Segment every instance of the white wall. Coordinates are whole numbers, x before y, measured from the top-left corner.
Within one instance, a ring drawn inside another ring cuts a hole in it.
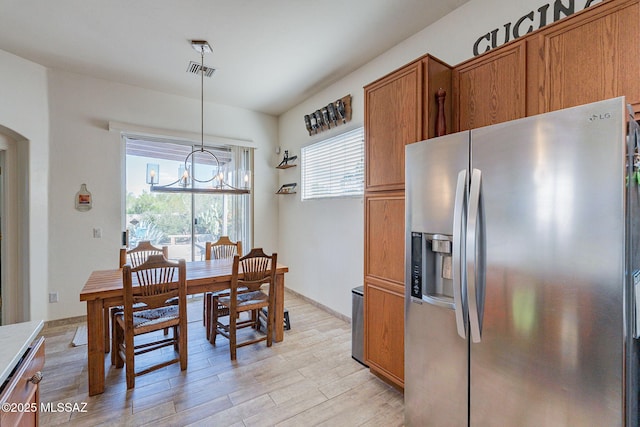
[[[364,86],[428,52],[453,66],[473,57],[473,45],[479,37],[509,22],[516,22],[520,17],[550,3],[548,23],[552,22],[553,0],[472,0],[422,31],[381,55],[345,78],[322,90],[279,117],[279,136],[281,148],[289,150],[291,155],[300,155],[300,147],[364,124]],[[351,288],[363,282],[364,239],[364,208],[362,199],[324,200],[301,202],[298,194],[294,196],[281,196],[280,205],[279,227],[281,235],[279,257],[291,267],[286,280],[287,287],[347,316],[351,316]],[[351,94],[353,115],[351,123],[319,135],[309,136],[304,125],[303,116],[347,94]],[[300,182],[300,168],[293,168],[280,172],[280,183]],[[575,0],[575,11],[582,10],[589,0]],[[564,4],[569,4],[569,0],[562,0]]]
[[[108,123],[112,121],[128,123],[140,126],[178,131],[200,135],[200,100],[161,93],[55,70],[49,70],[49,90],[51,125],[50,138],[50,160],[51,174],[49,222],[50,231],[48,291],[59,291],[60,303],[48,304],[48,319],[54,319],[86,314],[86,304],[79,301],[79,292],[92,270],[117,268],[122,229],[122,193],[123,147],[119,132],[108,131]],[[277,250],[277,225],[278,207],[274,189],[277,185],[277,176],[272,166],[276,161],[277,121],[274,117],[245,110],[206,103],[205,108],[205,134],[251,140],[258,148],[255,152],[255,222],[254,245],[264,247],[267,252]],[[85,213],[75,210],[74,197],[83,182],[93,195],[93,208]],[[93,238],[93,227],[102,227],[102,239]]]
[[[48,281],[48,209],[49,169],[48,156],[49,125],[46,68],[0,50],[0,132],[4,134],[16,142],[17,153],[16,160],[17,165],[27,164],[28,175],[23,171],[18,171],[19,183],[14,184],[24,192],[19,212],[28,207],[27,218],[18,230],[10,230],[18,233],[21,241],[18,245],[18,250],[22,258],[24,267],[17,275],[24,281],[25,305],[18,310],[24,317],[20,319],[6,319],[11,320],[46,319],[47,308],[45,295]]]

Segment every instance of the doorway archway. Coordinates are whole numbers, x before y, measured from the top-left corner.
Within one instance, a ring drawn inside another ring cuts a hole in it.
[[[0,320],[1,324],[10,324],[28,320],[29,316],[28,253],[28,220],[29,216],[28,201],[28,142],[10,130],[0,126]]]

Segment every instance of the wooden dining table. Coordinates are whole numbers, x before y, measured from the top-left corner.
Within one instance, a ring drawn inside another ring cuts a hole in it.
[[[80,300],[87,303],[88,376],[89,396],[96,395],[104,392],[105,384],[105,353],[109,351],[105,338],[104,312],[111,307],[123,304],[123,280],[122,269],[92,271],[89,277],[80,293]],[[215,260],[195,261],[186,263],[187,294],[191,295],[214,291],[229,289],[232,275],[232,260],[228,259]],[[288,267],[278,262],[276,272],[275,301],[275,342],[282,341],[284,336],[284,274],[288,271]]]

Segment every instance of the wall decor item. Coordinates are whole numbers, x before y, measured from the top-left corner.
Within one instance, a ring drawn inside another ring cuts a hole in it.
[[[281,186],[279,190],[275,193],[278,194],[296,194],[295,189],[297,185],[297,183],[288,183],[290,184],[285,184]]]
[[[473,53],[474,57],[479,55],[526,34],[543,27],[551,23],[574,14],[576,11],[576,6],[573,0],[569,1],[566,7],[563,1],[556,0],[542,5],[534,10],[529,11],[518,19],[503,24],[502,27],[496,28],[478,37],[473,46]],[[598,2],[592,0],[585,0],[584,7],[581,8],[582,2],[578,4],[578,11],[585,9]]]
[[[296,166],[297,165],[292,163],[297,159],[297,155],[291,156],[289,156],[288,150],[285,150],[283,159],[276,168],[281,169],[285,169]]]
[[[304,116],[305,125],[310,136],[325,130],[327,130],[347,122],[351,120],[351,95],[347,95],[311,113]]]
[[[77,210],[82,212],[90,210],[92,207],[92,197],[91,193],[87,189],[86,184],[82,183],[80,190],[76,193],[75,200],[75,207]]]

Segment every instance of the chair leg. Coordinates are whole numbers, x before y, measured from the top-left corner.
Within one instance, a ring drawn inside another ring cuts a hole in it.
[[[272,345],[273,329],[275,321],[275,317],[274,313],[273,304],[270,304],[267,315],[267,347],[271,347]]]
[[[209,341],[211,332],[211,303],[210,301],[213,297],[211,293],[205,293],[204,297],[203,306],[203,319],[206,335],[206,339]]]
[[[206,328],[208,325],[208,315],[210,318],[209,307],[209,298],[211,297],[211,293],[207,292],[204,293],[203,304],[203,324]]]
[[[114,364],[117,369],[121,369],[124,365],[124,360],[121,355],[120,351],[122,345],[124,341],[124,332],[120,326],[114,322],[113,329],[113,333],[114,345],[112,349],[112,356],[114,360],[113,364]]]
[[[127,389],[135,388],[135,383],[134,346],[134,340],[133,331],[124,332],[125,338],[125,352],[126,358],[125,362],[126,374]]]
[[[117,334],[116,321],[116,314],[118,313],[118,309],[112,308],[110,310],[111,336],[112,345],[111,346],[111,361],[112,365],[116,365],[116,354],[119,350],[118,343],[116,335]],[[119,342],[122,343],[122,340]]]
[[[111,309],[107,307],[103,309],[104,336],[104,343],[105,353],[108,353],[110,348],[110,341],[111,337],[110,326],[110,319]]]
[[[216,341],[217,334],[218,314],[218,303],[217,298],[213,297],[210,303],[211,318],[209,328],[209,339],[210,343],[215,345]]]
[[[185,328],[178,327],[176,330],[178,331],[179,351],[180,362],[180,366],[183,371],[187,369],[187,328],[185,321]]]
[[[117,361],[116,353],[118,353],[119,347],[118,349],[119,343],[117,340],[117,330],[118,328],[115,322],[115,318],[113,314],[111,317],[113,319],[111,343],[111,363],[112,365],[116,365],[116,359]]]
[[[230,312],[229,319],[229,336],[230,356],[231,360],[236,360],[236,345],[237,347],[236,327],[237,317]]]
[[[255,310],[251,310],[250,315],[251,320],[253,324],[252,327],[254,329],[258,330],[259,328],[259,314],[257,309]]]

